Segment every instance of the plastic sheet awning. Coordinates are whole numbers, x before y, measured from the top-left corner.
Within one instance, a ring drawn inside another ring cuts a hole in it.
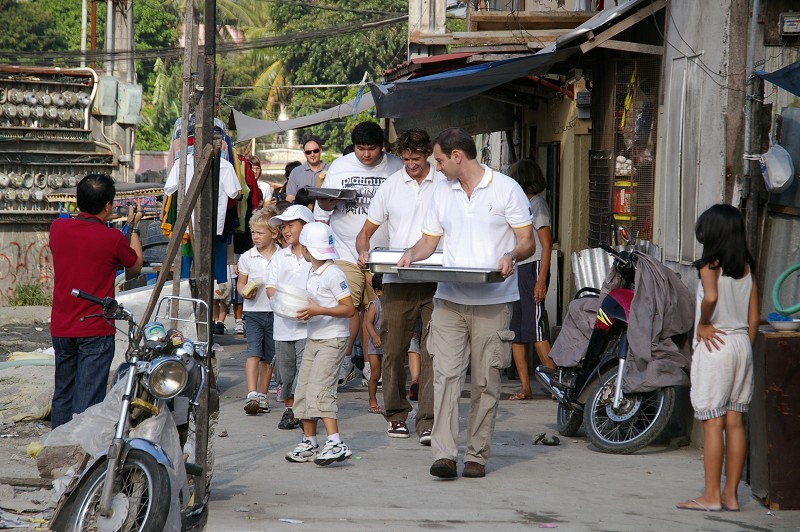
[[[362,96],[326,110],[302,117],[280,121],[272,121],[253,118],[232,108],[237,136],[236,143],[267,135],[303,128],[332,120],[341,119],[368,110],[374,106],[373,97],[369,92],[365,92]]]
[[[461,101],[522,77],[543,74],[554,64],[567,59],[578,52],[577,47],[567,49],[543,52],[518,58],[480,64],[420,78],[380,84],[371,85],[372,96],[377,107],[377,115],[386,118],[400,118],[430,111]]]
[[[771,73],[761,70],[755,72],[759,77],[795,95],[800,96],[800,60]]]

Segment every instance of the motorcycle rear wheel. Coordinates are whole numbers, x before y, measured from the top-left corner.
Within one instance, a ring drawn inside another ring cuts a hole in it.
[[[163,530],[169,511],[171,497],[169,473],[150,455],[140,450],[131,450],[127,456],[118,477],[120,489],[115,491],[113,508],[117,511],[123,510],[124,514],[103,518],[98,513],[99,500],[107,472],[105,461],[98,466],[78,487],[72,497],[73,502],[67,521],[69,531],[92,531],[100,529],[111,529],[126,532],[159,532]]]
[[[613,399],[617,374],[617,367],[604,373],[592,386],[584,411],[584,424],[588,438],[592,444],[602,452],[617,454],[631,454],[652,443],[666,428],[675,406],[676,397],[674,387],[667,387],[644,393],[624,394],[622,403],[617,411],[613,409]]]
[[[559,402],[557,413],[557,428],[560,435],[567,437],[574,436],[579,430],[583,422],[583,414],[570,409]]]

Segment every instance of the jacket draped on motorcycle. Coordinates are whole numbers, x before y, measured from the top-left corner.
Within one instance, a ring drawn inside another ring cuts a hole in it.
[[[686,287],[674,272],[655,259],[645,254],[638,254],[635,281],[636,290],[631,304],[627,334],[629,347],[624,376],[624,392],[629,393],[645,392],[665,387],[689,384],[689,372],[691,365],[690,333],[693,327],[694,311],[694,301]],[[612,267],[604,282],[599,298],[592,297],[573,300],[570,304],[560,333],[553,345],[550,356],[559,367],[575,367],[580,365],[587,348],[601,302],[610,291],[621,286],[623,277]]]

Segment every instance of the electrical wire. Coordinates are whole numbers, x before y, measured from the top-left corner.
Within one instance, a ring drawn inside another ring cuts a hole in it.
[[[324,39],[370,31],[384,27],[405,23],[409,17],[405,14],[397,17],[331,26],[324,28],[259,38],[239,43],[219,43],[216,47],[217,54],[237,53],[250,50],[268,48]],[[79,63],[85,57],[87,62],[101,62],[109,60],[125,61],[133,57],[138,61],[148,61],[157,59],[183,57],[184,47],[140,49],[135,51],[124,50],[108,52],[104,51],[87,52],[75,51],[48,52],[0,51],[0,59],[6,59],[10,62],[28,64],[54,63],[60,61],[67,63]],[[199,46],[200,54],[204,47]]]

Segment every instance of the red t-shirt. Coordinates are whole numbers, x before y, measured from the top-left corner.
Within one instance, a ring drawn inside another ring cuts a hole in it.
[[[114,296],[114,283],[116,272],[121,266],[130,267],[136,263],[137,255],[121,231],[107,227],[95,216],[82,213],[75,219],[59,218],[52,223],[49,236],[49,245],[52,251],[54,274],[54,291],[50,330],[52,336],[72,338],[115,335],[114,327],[101,318],[91,318],[81,322],[81,317],[102,312],[100,305],[71,296],[71,289],[76,288],[101,298]]]

